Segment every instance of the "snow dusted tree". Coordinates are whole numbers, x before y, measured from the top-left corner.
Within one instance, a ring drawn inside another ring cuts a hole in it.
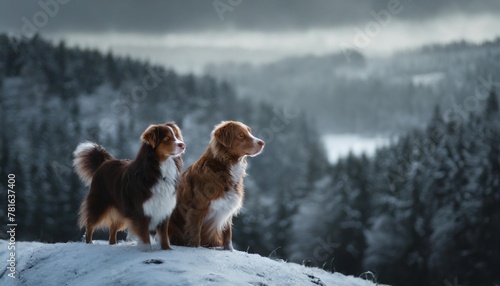
[[[103,61],[101,54],[96,51],[92,50],[84,50],[82,54],[81,60],[81,64],[76,67],[75,73],[80,75],[79,79],[82,89],[85,93],[89,94],[93,93],[98,86],[103,83],[104,77],[104,71],[102,67],[99,63]]]
[[[294,260],[313,266],[323,267],[330,270],[345,273],[361,274],[362,262],[366,245],[364,231],[368,226],[371,213],[371,190],[368,184],[371,165],[365,156],[358,158],[351,154],[346,158],[340,160],[334,168],[330,170],[330,176],[317,179],[311,187],[315,190],[302,199],[299,210],[294,219],[294,230],[295,240],[292,245]]]

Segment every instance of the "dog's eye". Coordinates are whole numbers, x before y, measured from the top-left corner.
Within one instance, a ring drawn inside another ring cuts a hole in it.
[[[246,136],[242,133],[240,133],[238,137],[242,139]]]
[[[171,138],[167,136],[166,138],[165,136],[165,141],[169,141],[170,139]]]

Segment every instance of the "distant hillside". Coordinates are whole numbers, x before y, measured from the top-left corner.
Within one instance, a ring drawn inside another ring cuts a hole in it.
[[[475,94],[476,89],[484,91],[489,87],[483,87],[483,82],[500,82],[500,39],[478,45],[463,42],[423,47],[419,49],[399,53],[387,58],[367,58],[355,52],[350,54],[351,62],[342,53],[324,56],[292,58],[257,67],[229,64],[208,67],[207,72],[222,80],[226,80],[235,85],[237,91],[244,95],[301,107],[309,114],[314,114],[321,131],[328,132],[395,133],[400,133],[412,127],[423,127],[423,123],[430,119],[434,107],[437,103],[445,109],[464,105],[464,101],[467,97]]]
[[[457,52],[475,50],[481,49],[496,48],[500,47],[500,37],[499,37],[491,41],[486,41],[480,44],[468,42],[464,40],[450,43],[446,44],[436,44],[426,45],[422,47],[412,50],[408,52],[401,52],[401,54],[410,53],[423,53],[427,54],[432,53],[438,53]]]

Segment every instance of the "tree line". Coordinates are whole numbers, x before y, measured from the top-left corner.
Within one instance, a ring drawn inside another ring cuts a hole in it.
[[[238,249],[352,275],[373,271],[381,282],[396,285],[441,285],[456,278],[461,285],[494,285],[500,278],[494,270],[500,263],[500,145],[500,118],[496,93],[492,88],[480,110],[468,113],[462,120],[449,120],[438,107],[426,128],[411,131],[389,146],[381,149],[372,158],[350,155],[333,165],[328,164],[318,131],[311,123],[310,116],[292,105],[278,106],[240,96],[231,85],[208,76],[181,75],[172,70],[94,50],[66,47],[64,42],[53,44],[37,36],[22,43],[13,51],[9,36],[0,34],[0,179],[11,173],[16,174],[18,239],[51,242],[79,241],[83,233],[76,225],[78,207],[86,191],[72,169],[72,152],[79,142],[90,140],[102,145],[119,158],[133,158],[139,146],[139,135],[150,124],[174,119],[182,128],[188,150],[184,158],[187,167],[204,152],[212,127],[222,120],[241,120],[251,126],[256,135],[266,140],[266,149],[260,157],[250,158],[244,208],[234,222],[234,243]],[[0,204],[6,205],[6,195],[2,195]],[[5,208],[0,208],[0,215],[5,217]]]
[[[497,285],[500,281],[500,275],[495,270],[500,264],[500,119],[498,99],[495,90],[491,89],[482,110],[476,113],[469,113],[464,121],[448,121],[443,119],[443,113],[438,106],[426,128],[415,130],[400,138],[390,146],[380,149],[373,158],[350,155],[331,167],[326,181],[303,203],[296,216],[297,224],[292,257],[327,269],[358,275],[366,271],[376,272],[380,281],[393,285],[449,285],[456,281],[460,285]]]

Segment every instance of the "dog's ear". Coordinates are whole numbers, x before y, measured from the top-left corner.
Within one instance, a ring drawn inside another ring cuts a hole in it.
[[[213,135],[216,140],[221,144],[226,147],[230,148],[232,144],[234,137],[234,131],[233,124],[230,122],[223,122],[215,129]]]
[[[160,138],[160,131],[158,126],[156,125],[150,125],[143,133],[141,136],[141,140],[145,143],[149,145],[153,148],[154,148],[159,144]]]
[[[183,139],[182,133],[180,129],[175,122],[168,122],[164,125],[171,127],[174,132],[175,136],[181,141],[185,141]]]

